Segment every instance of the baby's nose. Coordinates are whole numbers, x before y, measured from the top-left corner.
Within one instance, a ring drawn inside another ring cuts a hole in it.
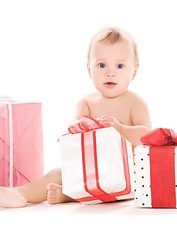
[[[115,77],[115,73],[111,72],[107,73],[106,72],[106,77]]]

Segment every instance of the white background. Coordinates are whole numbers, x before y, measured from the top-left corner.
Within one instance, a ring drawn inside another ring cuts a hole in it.
[[[83,96],[95,90],[88,75],[86,66],[87,60],[87,52],[90,39],[97,31],[106,26],[117,26],[125,29],[131,33],[135,39],[138,45],[140,60],[140,68],[136,78],[129,87],[144,98],[148,104],[153,124],[153,128],[158,127],[166,127],[177,130],[177,118],[175,113],[177,96],[176,97],[177,75],[177,42],[176,25],[177,19],[175,1],[163,1],[119,0],[73,1],[33,0],[29,1],[25,0],[21,1],[17,0],[15,1],[0,1],[0,95],[9,96],[18,101],[41,101],[43,104],[43,114],[45,165],[45,172],[60,165],[57,141],[61,134],[66,133],[68,125],[73,118],[77,101]]]
[[[43,120],[44,134],[45,172],[60,165],[57,141],[61,134],[66,133],[68,124],[73,118],[77,101],[84,95],[94,91],[91,80],[89,79],[86,66],[87,60],[87,52],[90,39],[97,31],[106,26],[117,26],[125,29],[131,33],[135,39],[138,45],[140,60],[140,68],[136,78],[129,87],[144,98],[148,104],[152,119],[153,127],[166,127],[177,130],[177,120],[176,107],[177,97],[176,93],[177,79],[177,33],[176,26],[177,18],[175,0],[150,0],[146,1],[138,0],[91,0],[87,1],[75,0],[64,1],[50,0],[16,0],[12,1],[8,0],[0,0],[0,96],[11,96],[14,100],[21,101],[41,101],[43,104]]]

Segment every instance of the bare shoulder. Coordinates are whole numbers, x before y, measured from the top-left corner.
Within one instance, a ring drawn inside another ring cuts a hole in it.
[[[131,102],[131,118],[133,125],[143,125],[149,127],[147,128],[151,128],[151,123],[149,111],[148,106],[144,99],[137,94],[131,91],[129,91],[127,96]]]
[[[76,113],[74,118],[77,119],[79,119],[81,115],[85,115],[90,116],[90,106],[91,102],[95,101],[95,98],[96,100],[98,94],[96,93],[91,93],[93,94],[89,94],[81,98],[78,103],[76,107]]]
[[[84,97],[83,100],[86,101],[86,102],[88,105],[93,102],[97,101],[100,97],[100,94],[98,92],[94,92],[94,93],[89,94]]]
[[[138,104],[146,105],[147,107],[147,104],[143,98],[136,93],[132,91],[128,91],[127,94],[128,101],[130,101],[132,105],[132,107],[134,107]]]

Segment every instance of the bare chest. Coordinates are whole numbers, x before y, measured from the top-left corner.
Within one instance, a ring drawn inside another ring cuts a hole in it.
[[[121,124],[128,125],[132,126],[131,117],[131,113],[130,115],[131,109],[131,104],[126,101],[115,101],[107,100],[109,101],[100,100],[98,101],[91,101],[89,102],[90,116],[94,118],[98,118],[104,116],[102,115],[107,115],[115,117]]]

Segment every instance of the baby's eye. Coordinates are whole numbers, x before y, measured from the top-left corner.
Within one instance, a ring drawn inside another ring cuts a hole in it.
[[[121,69],[125,66],[122,64],[118,64],[117,67],[119,69]]]
[[[105,68],[105,64],[104,63],[100,63],[98,66],[101,68]]]

